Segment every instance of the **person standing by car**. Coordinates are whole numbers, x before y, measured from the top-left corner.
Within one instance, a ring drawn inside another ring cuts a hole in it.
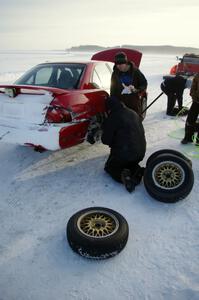
[[[185,135],[181,142],[183,144],[185,144],[193,142],[193,136],[195,132],[197,132],[196,145],[199,146],[199,124],[196,124],[197,119],[199,114],[199,73],[197,73],[194,78],[191,86],[190,95],[191,96],[193,101],[187,116],[185,127]]]
[[[129,108],[137,112],[141,116],[142,111],[140,98],[139,97],[139,93],[145,91],[147,87],[147,81],[145,77],[139,69],[135,67],[133,63],[129,61],[125,53],[123,52],[118,52],[115,56],[115,64],[113,68],[113,71],[111,79],[110,96],[116,97],[121,101]]]
[[[143,160],[146,150],[146,145],[145,134],[141,119],[140,118],[137,113],[127,107],[115,97],[111,97],[108,101],[107,108],[108,106],[108,116],[105,120],[102,127],[102,142],[110,147],[110,154],[105,166],[104,170],[111,175],[113,179],[124,184],[126,188],[129,192],[132,192],[137,184],[139,184],[142,178],[145,169],[139,166],[139,162]]]
[[[176,77],[166,77],[164,81],[161,84],[161,90],[166,94],[168,99],[167,102],[167,107],[166,114],[170,116],[176,116],[176,114],[182,110],[183,106],[183,94],[186,84],[186,79],[179,75],[174,76]],[[178,109],[176,112],[174,109],[176,102],[177,101],[178,105]]]

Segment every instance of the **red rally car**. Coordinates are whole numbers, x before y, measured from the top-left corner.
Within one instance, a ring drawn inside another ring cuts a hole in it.
[[[199,72],[199,55],[191,53],[192,54],[185,53],[182,58],[177,58],[180,62],[172,67],[169,74],[174,75],[178,74],[186,76],[190,76],[194,75]]]
[[[83,142],[89,134],[97,135],[106,113],[106,101],[109,97],[110,83],[113,66],[114,57],[117,52],[124,51],[127,55],[129,60],[133,61],[138,68],[143,54],[132,49],[122,48],[114,48],[97,53],[87,62],[65,62],[43,63],[36,66],[27,72],[12,85],[0,85],[0,141],[10,143],[25,145],[34,147],[37,151],[63,149]],[[145,92],[140,95],[144,110],[147,100],[146,93]]]

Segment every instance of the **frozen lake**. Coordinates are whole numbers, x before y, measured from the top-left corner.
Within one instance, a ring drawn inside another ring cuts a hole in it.
[[[185,119],[176,119],[165,115],[166,97],[162,96],[148,111],[144,124],[147,141],[147,153],[142,165],[144,165],[148,156],[157,150],[165,148],[171,148],[191,155],[195,179],[193,190],[186,199],[175,204],[166,204],[153,200],[146,191],[142,182],[131,195],[121,186],[104,173],[103,168],[109,152],[109,148],[99,143],[92,146],[86,143],[62,151],[38,153],[29,148],[0,143],[0,223],[0,300],[101,300],[199,300],[199,294],[199,176],[199,159],[190,154],[189,148],[180,144],[180,139],[170,137],[169,133],[179,127],[184,127]],[[90,206],[101,206],[111,208],[119,212],[127,219],[129,226],[129,239],[125,248],[120,254],[109,260],[97,261],[82,258],[73,252],[66,241],[65,230],[68,219],[77,211]],[[89,59],[92,53],[66,53],[62,51],[0,51],[0,84],[12,83],[25,71],[39,63],[50,61],[72,61]],[[176,62],[175,56],[169,55],[144,54],[140,68],[148,80],[149,104],[160,92],[160,85],[162,78]],[[187,89],[184,96],[184,104],[190,104],[191,99]],[[196,148],[193,144],[192,148],[196,153]]]

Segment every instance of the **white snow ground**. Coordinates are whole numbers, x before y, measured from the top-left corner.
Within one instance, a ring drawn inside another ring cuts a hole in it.
[[[112,300],[199,300],[199,159],[192,158],[195,182],[192,192],[187,198],[175,204],[164,204],[154,200],[146,192],[143,183],[130,195],[123,186],[115,182],[103,172],[103,168],[109,149],[102,144],[90,145],[86,143],[63,151],[38,153],[29,148],[0,143],[0,292],[0,300],[97,300],[101,299]],[[66,241],[65,228],[70,216],[79,210],[92,206],[104,206],[120,212],[128,221],[130,230],[128,243],[120,254],[108,260],[96,261],[83,258],[73,252]],[[144,123],[147,140],[147,153],[143,165],[149,155],[158,149],[169,148],[187,152],[186,147],[180,144],[180,140],[169,137],[168,133],[176,129],[177,125],[184,126],[184,122],[165,116],[166,97],[162,96],[149,110]],[[67,54],[60,52],[0,52],[0,83],[11,83],[23,72],[37,63],[49,60],[66,60],[82,59],[90,57],[89,53]],[[159,86],[163,76],[175,62],[175,56],[143,55],[141,67],[149,82],[149,104],[160,92]],[[184,97],[185,103],[190,101],[187,90]]]

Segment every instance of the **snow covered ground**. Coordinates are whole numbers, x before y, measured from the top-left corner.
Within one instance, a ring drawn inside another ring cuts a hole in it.
[[[164,204],[154,200],[146,192],[143,183],[130,195],[123,186],[115,182],[103,172],[103,168],[109,149],[100,143],[92,146],[86,143],[63,151],[38,153],[29,148],[0,143],[0,300],[97,300],[101,299],[110,300],[199,300],[199,163],[199,159],[191,156],[195,178],[195,183],[191,194],[184,200],[175,204]],[[125,248],[120,254],[108,260],[96,261],[83,258],[73,252],[66,241],[65,228],[70,216],[79,210],[92,206],[104,206],[120,212],[129,222],[129,239]],[[184,120],[179,120],[165,115],[166,97],[162,96],[148,111],[144,124],[147,140],[147,154],[142,166],[151,153],[163,148],[171,148],[187,153],[191,149],[199,156],[195,146],[182,146],[179,139],[171,138],[168,134],[179,127],[184,127]],[[60,51],[8,52],[0,51],[0,83],[11,83],[29,68],[40,62],[58,60],[71,60],[89,58],[91,54],[87,53],[66,54]],[[160,92],[159,86],[163,76],[176,61],[174,56],[144,55],[140,67],[149,81],[149,104]],[[184,97],[186,104],[191,100],[186,90]]]

